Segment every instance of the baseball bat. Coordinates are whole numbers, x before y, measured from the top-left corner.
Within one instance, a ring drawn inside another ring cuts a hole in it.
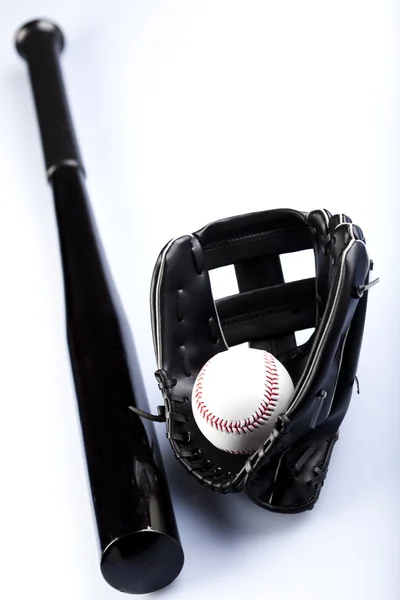
[[[132,363],[133,342],[107,266],[85,188],[84,171],[67,101],[59,58],[64,45],[64,38],[60,29],[49,20],[36,20],[23,25],[16,34],[16,49],[27,62],[41,138],[48,180],[52,188],[60,247],[64,285],[67,337],[100,547],[102,573],[106,581],[117,590],[132,593],[148,593],[166,586],[176,578],[183,565],[183,553],[154,430],[152,423],[144,423],[129,407],[147,409],[147,400],[138,379],[140,373],[139,366]]]

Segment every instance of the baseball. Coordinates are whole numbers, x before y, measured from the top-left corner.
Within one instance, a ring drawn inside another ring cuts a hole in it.
[[[214,356],[203,366],[196,379],[192,393],[192,407],[195,421],[203,434],[217,448],[230,453],[252,453],[269,437],[278,415],[285,411],[291,398],[294,388],[291,378],[285,367],[270,353],[257,349],[241,348],[222,352]]]

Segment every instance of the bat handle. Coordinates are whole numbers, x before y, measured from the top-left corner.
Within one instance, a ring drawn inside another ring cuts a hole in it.
[[[58,168],[65,166],[75,167],[84,174],[84,170],[68,104],[59,61],[59,56],[64,46],[64,37],[60,29],[52,22],[43,19],[31,21],[18,30],[15,40],[17,51],[26,61],[28,65],[44,154],[47,175],[50,180]]]

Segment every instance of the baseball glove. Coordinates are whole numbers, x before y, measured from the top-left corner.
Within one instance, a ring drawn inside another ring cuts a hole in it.
[[[160,254],[154,271],[151,293],[152,328],[158,367],[156,376],[164,401],[157,416],[143,415],[166,423],[167,434],[176,457],[187,471],[201,483],[213,490],[225,493],[245,490],[259,506],[277,512],[299,512],[313,507],[320,494],[340,425],[348,409],[356,373],[365,320],[371,263],[361,229],[345,215],[332,215],[326,210],[317,210],[308,214],[292,210],[282,209],[237,216],[212,223],[197,232],[169,241]],[[270,352],[284,364],[296,386],[287,410],[279,416],[272,432],[253,455],[235,455],[217,449],[201,433],[192,415],[191,394],[196,377],[203,366],[212,356],[244,341],[250,346]],[[314,249],[316,273],[314,278],[285,283],[279,255],[305,250]],[[231,264],[235,267],[240,294],[214,300],[208,271]],[[295,332],[314,327],[310,340],[301,345],[296,345]]]

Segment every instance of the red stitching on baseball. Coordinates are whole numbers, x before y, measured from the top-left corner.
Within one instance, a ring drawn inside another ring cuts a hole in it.
[[[199,373],[194,391],[194,396],[197,407],[203,419],[212,427],[222,432],[231,433],[242,435],[255,430],[262,426],[270,419],[271,415],[275,408],[279,394],[279,378],[275,358],[269,353],[264,351],[265,381],[264,395],[259,406],[251,416],[241,421],[229,420],[222,419],[210,412],[202,398],[203,396],[203,380],[210,361],[205,364]]]

